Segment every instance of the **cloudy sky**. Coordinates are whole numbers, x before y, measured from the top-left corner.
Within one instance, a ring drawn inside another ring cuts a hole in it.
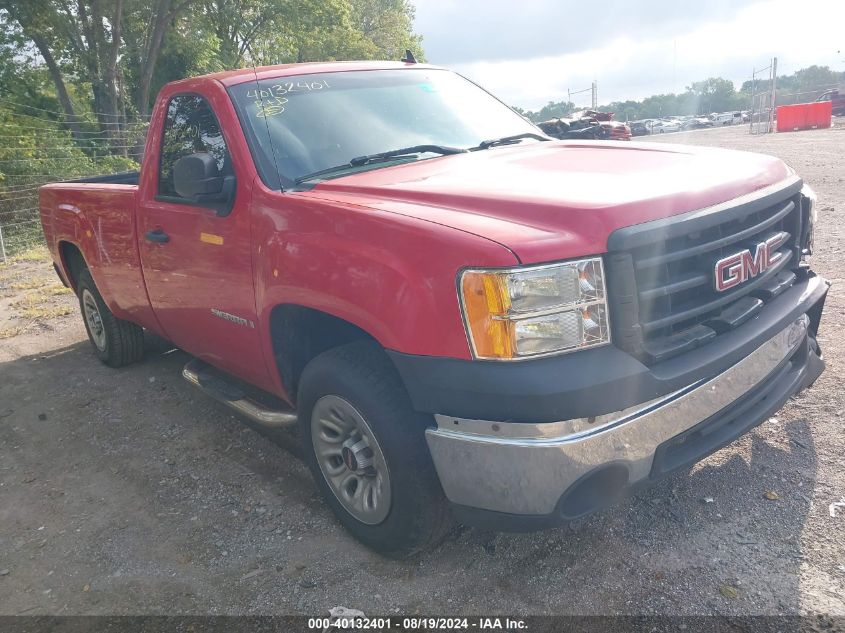
[[[416,30],[423,35],[428,61],[460,71],[512,105],[530,109],[567,98],[567,91],[588,88],[594,78],[598,83],[599,103],[628,99],[640,99],[655,93],[680,92],[693,81],[713,76],[729,78],[739,86],[755,68],[767,67],[770,57],[778,56],[779,74],[788,74],[813,63],[845,71],[845,0],[480,0],[416,0]],[[588,91],[572,99],[578,105],[589,105],[590,96]]]

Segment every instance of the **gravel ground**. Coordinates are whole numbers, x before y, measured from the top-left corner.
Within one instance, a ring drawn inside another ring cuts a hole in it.
[[[845,509],[832,518],[829,505],[845,497],[845,400],[842,387],[845,347],[840,337],[845,316],[842,230],[845,225],[845,127],[833,129],[752,138],[744,127],[675,134],[648,140],[715,145],[771,153],[789,161],[819,193],[821,209],[814,268],[835,282],[825,309],[821,342],[829,367],[813,389],[792,401],[775,417],[691,470],[674,476],[616,506],[564,528],[527,535],[496,534],[473,529],[457,530],[442,546],[411,561],[392,562],[366,550],[345,533],[319,498],[305,466],[295,457],[293,436],[258,433],[180,379],[185,355],[151,339],[145,363],[114,371],[94,360],[78,315],[34,318],[0,339],[0,614],[324,614],[337,604],[376,613],[641,614],[776,614],[819,613],[845,615]],[[11,312],[20,292],[10,280],[42,275],[50,266],[42,262],[21,262],[0,269],[0,313]],[[49,299],[72,306],[71,295]]]

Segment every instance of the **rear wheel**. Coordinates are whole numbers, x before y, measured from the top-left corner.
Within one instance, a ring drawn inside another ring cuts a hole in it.
[[[303,372],[299,387],[298,406],[304,454],[320,491],[343,525],[361,542],[385,555],[397,558],[407,557],[437,543],[451,526],[451,517],[424,439],[424,430],[431,422],[430,417],[414,412],[397,372],[381,349],[369,342],[357,342],[325,352],[310,362]]]
[[[115,317],[106,305],[96,287],[89,271],[85,269],[80,272],[77,281],[77,292],[83,318],[88,335],[95,352],[100,360],[111,367],[121,367],[137,361],[143,357],[144,349],[143,329],[138,325]]]

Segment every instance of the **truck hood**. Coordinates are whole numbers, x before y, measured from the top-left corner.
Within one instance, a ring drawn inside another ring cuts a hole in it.
[[[608,235],[619,228],[712,206],[778,183],[793,174],[790,168],[774,157],[744,152],[666,144],[596,141],[563,141],[525,144],[437,158],[371,171],[322,182],[306,195],[409,215],[491,239],[510,249],[524,263],[543,262],[606,252]]]

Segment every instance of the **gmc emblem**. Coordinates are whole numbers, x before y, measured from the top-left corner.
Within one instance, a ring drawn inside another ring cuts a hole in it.
[[[779,232],[766,240],[757,244],[753,256],[749,248],[718,260],[715,265],[715,288],[719,293],[734,287],[764,272],[782,260],[784,254],[777,251],[790,237],[789,233]]]

